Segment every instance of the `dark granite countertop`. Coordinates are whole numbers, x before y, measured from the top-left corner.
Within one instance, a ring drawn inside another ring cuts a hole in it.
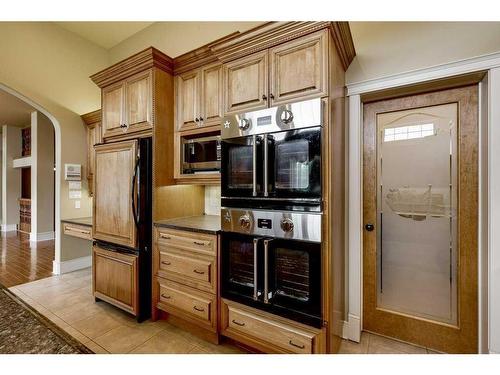
[[[61,223],[62,222],[68,223],[81,225],[88,226],[92,226],[92,217],[84,217],[82,218],[77,218],[65,219],[61,219]]]
[[[156,221],[154,224],[155,226],[176,229],[184,230],[201,233],[213,234],[217,234],[220,230],[220,216],[216,215],[203,215],[201,216],[195,216]]]

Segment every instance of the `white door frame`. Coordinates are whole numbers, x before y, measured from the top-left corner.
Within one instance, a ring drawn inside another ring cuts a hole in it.
[[[479,257],[479,275],[478,279],[479,297],[479,351],[483,353],[500,352],[500,235],[494,228],[500,228],[500,151],[500,86],[500,53],[491,54],[366,81],[347,84],[347,92],[349,109],[348,114],[349,123],[348,130],[348,242],[348,273],[347,320],[344,324],[344,337],[359,342],[362,328],[362,287],[363,269],[362,264],[363,240],[363,198],[362,194],[363,178],[363,145],[362,138],[363,110],[362,95],[393,88],[402,87],[465,74],[484,71],[488,73],[486,81],[480,83],[480,100],[487,100],[488,106],[479,102],[480,114],[480,153],[479,186]],[[481,108],[487,108],[488,116],[481,112]],[[487,285],[481,281],[486,275]],[[483,303],[487,306],[487,311],[482,307]],[[489,103],[498,103],[496,106]],[[484,98],[486,92],[488,97]]]

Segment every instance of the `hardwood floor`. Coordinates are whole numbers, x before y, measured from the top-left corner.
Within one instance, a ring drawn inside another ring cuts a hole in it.
[[[29,235],[17,232],[3,232],[1,236],[0,271],[0,283],[6,287],[10,287],[21,284],[52,276],[52,262],[54,259],[54,240],[46,241],[41,241],[36,243],[30,244]]]

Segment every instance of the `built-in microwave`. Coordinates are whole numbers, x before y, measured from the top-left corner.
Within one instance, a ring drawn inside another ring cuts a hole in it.
[[[219,173],[221,166],[221,137],[217,134],[209,134],[202,137],[181,137],[182,167],[182,173],[185,174],[210,173]]]

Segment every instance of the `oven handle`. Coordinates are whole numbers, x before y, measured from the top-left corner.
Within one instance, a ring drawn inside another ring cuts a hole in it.
[[[253,143],[253,147],[252,151],[253,153],[252,157],[253,159],[252,174],[252,185],[253,189],[252,194],[254,197],[257,196],[257,136],[253,134],[252,139]]]
[[[254,283],[253,298],[256,302],[257,301],[259,296],[258,293],[258,245],[259,239],[255,238],[253,240],[254,260]]]
[[[264,303],[268,304],[269,302],[269,287],[268,272],[269,266],[268,262],[269,248],[269,243],[273,240],[265,239],[264,242]]]
[[[268,134],[265,134],[264,137],[264,188],[264,197],[268,197],[269,196],[268,187],[268,162],[269,158],[268,151]]]

